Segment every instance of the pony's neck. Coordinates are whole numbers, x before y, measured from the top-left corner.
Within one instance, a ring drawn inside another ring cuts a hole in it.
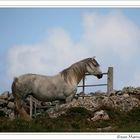
[[[61,74],[66,82],[72,84],[70,85],[75,85],[75,86],[79,84],[79,83],[82,79],[87,71],[86,66],[81,63],[79,64],[74,64],[65,70],[61,72]]]
[[[85,73],[88,71],[84,70],[82,71],[73,71],[73,75],[75,75],[75,79],[77,82],[77,86],[79,84],[82,79],[85,75]]]

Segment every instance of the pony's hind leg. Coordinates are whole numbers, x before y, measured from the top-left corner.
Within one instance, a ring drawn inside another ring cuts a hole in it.
[[[27,112],[26,111],[24,107],[24,103],[22,99],[21,101],[21,98],[17,95],[13,96],[15,97],[15,109],[16,115],[17,113],[19,117],[20,115],[20,118],[25,120],[30,121],[31,119]]]
[[[12,87],[12,92],[14,97],[15,107],[15,115],[17,116],[21,116],[19,117],[25,120],[29,120],[27,121],[31,120],[30,116],[28,115],[24,107],[24,102],[22,96],[21,95],[23,94],[19,94],[18,90],[17,90],[19,85],[18,78],[15,78],[12,84],[12,85],[11,89]]]

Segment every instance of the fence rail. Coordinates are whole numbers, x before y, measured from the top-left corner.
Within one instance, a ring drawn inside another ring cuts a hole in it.
[[[85,92],[85,87],[89,87],[102,86],[107,86],[107,92],[109,96],[110,94],[113,90],[113,67],[108,67],[108,71],[105,73],[103,73],[103,75],[107,75],[107,83],[97,84],[89,85],[85,85],[85,77],[87,76],[91,76],[91,74],[85,74],[84,78],[82,80],[82,85],[77,86],[80,87],[82,87],[82,92]]]

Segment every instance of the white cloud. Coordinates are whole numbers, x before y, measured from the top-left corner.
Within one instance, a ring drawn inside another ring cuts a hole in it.
[[[48,37],[45,41],[40,43],[36,45],[32,45],[16,46],[10,49],[8,55],[8,72],[9,77],[19,76],[18,75],[31,72],[31,73],[50,74],[54,74],[62,70],[67,67],[71,64],[81,59],[86,57],[97,56],[97,60],[102,63],[102,65],[106,70],[108,66],[113,65],[117,71],[115,71],[116,83],[115,81],[116,87],[122,86],[119,82],[121,78],[122,72],[129,74],[132,71],[130,77],[124,76],[124,82],[129,80],[134,79],[135,75],[134,76],[132,69],[131,71],[125,70],[125,66],[131,65],[131,63],[135,63],[136,59],[135,55],[140,51],[139,47],[138,47],[140,35],[140,30],[133,22],[120,12],[116,11],[108,14],[88,13],[83,13],[83,33],[81,36],[81,40],[76,44],[70,36],[69,33],[62,28],[55,28],[49,29],[48,33]]]
[[[51,74],[55,74],[55,73],[60,71],[67,67],[74,62],[79,59],[82,59],[85,54],[86,56],[86,48],[77,46],[73,44],[73,42],[68,33],[61,28],[54,28],[50,29],[48,34],[48,38],[45,42],[35,45],[37,46],[32,45],[18,46],[16,46],[10,49],[8,55],[8,75],[11,77],[26,73],[34,73]]]
[[[86,43],[93,47],[96,52],[100,54],[108,53],[108,49],[109,50],[120,58],[125,61],[130,60],[135,54],[138,48],[139,41],[140,31],[136,25],[130,20],[121,13],[119,11],[115,11],[108,14],[103,15],[96,13],[88,13],[84,14],[83,19],[84,31],[83,38]],[[127,49],[127,54],[126,52]]]

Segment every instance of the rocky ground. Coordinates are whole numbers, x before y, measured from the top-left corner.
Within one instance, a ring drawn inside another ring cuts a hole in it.
[[[103,110],[105,108],[111,108],[118,111],[124,112],[128,112],[132,110],[134,108],[140,106],[140,87],[135,87],[137,88],[131,87],[124,87],[122,90],[116,91],[115,90],[109,95],[106,93],[97,92],[88,94],[81,93],[77,94],[75,98],[72,102],[65,104],[63,103],[62,105],[59,101],[49,102],[39,102],[38,106],[37,107],[37,115],[40,115],[44,113],[48,113],[50,117],[57,117],[66,112],[69,108],[76,107],[83,107],[87,109],[87,110],[94,111],[94,112],[99,111],[99,113],[95,113],[95,119],[93,118],[90,119],[95,120],[97,119],[97,114],[102,114],[98,116],[106,116]],[[14,119],[14,96],[7,91],[0,95],[0,113],[11,119]]]
[[[113,112],[117,112],[128,113],[132,110],[140,106],[140,87],[135,87],[137,88],[131,87],[125,87],[121,90],[117,91],[114,90],[109,96],[107,93],[98,92],[86,94],[84,93],[80,93],[76,95],[72,102],[68,103],[60,103],[59,101],[49,102],[38,102],[37,108],[36,111],[36,118],[44,116],[47,114],[49,115],[50,119],[55,119],[60,117],[63,116],[69,112],[69,110],[73,108],[83,108],[92,113],[90,114],[86,121],[94,123],[98,122],[102,120],[105,121],[110,121],[111,119],[111,115],[107,113],[109,112],[106,110],[113,110]],[[0,117],[10,118],[8,119],[13,120],[15,119],[14,112],[14,107],[15,109],[14,102],[14,98],[12,94],[7,91],[0,95]],[[111,125],[109,125],[105,127],[97,127],[97,131],[112,131],[113,129]],[[81,113],[81,117],[83,115],[81,111],[79,109],[75,112]],[[29,108],[29,97],[27,100],[27,105]],[[35,113],[34,116],[32,117],[35,117]]]
[[[110,96],[105,93],[92,93],[88,94],[80,93],[81,94],[77,95],[77,99],[74,99],[72,102],[65,104],[60,105],[55,107],[56,108],[51,108],[48,110],[47,111],[50,117],[52,118],[56,118],[66,113],[68,109],[75,107],[82,107],[89,111],[92,111],[93,113],[90,118],[87,119],[90,121],[95,122],[101,120],[110,120],[110,115],[105,111],[109,109],[119,112],[126,113],[131,111],[133,109],[140,106],[140,89],[139,87],[135,88],[131,87],[126,87],[119,91],[113,91]],[[99,132],[100,131],[108,131],[114,129],[110,126],[108,126],[104,128],[97,128]]]

